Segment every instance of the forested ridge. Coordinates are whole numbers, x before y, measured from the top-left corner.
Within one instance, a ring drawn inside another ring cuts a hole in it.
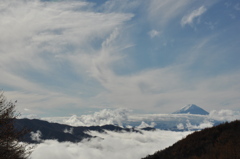
[[[199,131],[193,133],[189,135],[185,138],[179,141],[173,145],[163,150],[159,151],[152,155],[150,155],[142,159],[240,159],[240,121],[237,120],[230,123],[226,123]]]

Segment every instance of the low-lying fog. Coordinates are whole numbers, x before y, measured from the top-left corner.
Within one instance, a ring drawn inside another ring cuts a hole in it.
[[[123,132],[123,133],[107,131],[107,133],[89,132],[92,135],[97,137],[90,140],[84,140],[78,143],[72,143],[68,142],[60,143],[54,140],[50,140],[44,141],[40,144],[35,146],[34,150],[31,155],[31,159],[36,159],[48,158],[57,159],[95,159],[93,158],[102,159],[139,159],[153,153],[157,151],[165,148],[171,145],[177,141],[183,138],[192,132],[177,132],[169,131],[157,130],[155,131],[141,131],[144,133],[130,132]]]

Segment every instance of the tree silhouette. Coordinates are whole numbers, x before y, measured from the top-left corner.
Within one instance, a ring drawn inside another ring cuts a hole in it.
[[[0,159],[26,159],[29,154],[30,151],[26,151],[26,145],[22,143],[20,143],[19,139],[24,136],[27,132],[27,130],[23,129],[24,130],[19,130],[15,129],[14,124],[15,119],[18,115],[15,110],[15,103],[11,102],[12,101],[8,102],[3,94],[3,92],[0,92]]]

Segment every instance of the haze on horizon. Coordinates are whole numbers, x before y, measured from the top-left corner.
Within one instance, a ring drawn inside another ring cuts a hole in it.
[[[139,113],[171,113],[188,104],[195,104],[208,111],[225,109],[240,110],[240,65],[239,61],[240,39],[239,35],[240,21],[240,2],[236,0],[214,0],[210,1],[184,0],[176,2],[175,0],[104,0],[100,2],[95,0],[0,0],[0,7],[0,87],[9,100],[18,100],[17,109],[23,114],[36,114],[40,116],[67,116],[73,114],[84,114],[101,110],[106,108],[113,109],[120,107],[127,108]]]

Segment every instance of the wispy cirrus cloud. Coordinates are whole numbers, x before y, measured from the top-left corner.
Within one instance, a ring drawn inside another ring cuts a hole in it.
[[[233,7],[238,11],[240,11],[240,4],[238,3]]]
[[[152,20],[152,23],[157,23],[159,27],[160,26],[165,26],[167,25],[173,20],[184,12],[186,8],[192,4],[192,2],[188,0],[178,1],[177,2],[173,0],[161,0],[163,1],[156,0],[152,0],[149,2],[148,9],[148,15],[151,22]]]
[[[1,23],[0,27],[1,35],[0,39],[2,48],[0,50],[1,55],[0,64],[0,69],[2,76],[0,84],[11,88],[19,90],[7,94],[14,95],[9,98],[20,98],[27,102],[25,94],[39,94],[39,98],[44,100],[56,96],[47,105],[58,105],[57,98],[64,96],[70,100],[73,98],[73,104],[79,102],[78,97],[70,95],[75,90],[70,90],[77,85],[81,88],[78,83],[91,79],[95,68],[103,69],[98,66],[95,67],[96,60],[95,59],[101,57],[101,64],[111,63],[118,55],[108,56],[104,50],[112,48],[110,44],[117,34],[116,28],[120,28],[127,21],[132,18],[133,14],[123,13],[111,13],[95,12],[91,7],[92,4],[80,1],[64,1],[50,2],[32,1],[6,1],[0,6],[1,14]],[[61,93],[55,88],[60,84],[65,93]]]
[[[59,111],[69,108],[69,112],[75,110],[85,108],[111,108],[120,106],[143,111],[156,112],[170,112],[188,103],[194,103],[201,106],[222,107],[226,105],[232,108],[237,108],[239,92],[232,87],[233,83],[238,89],[239,85],[236,79],[240,78],[235,74],[239,72],[232,62],[237,59],[238,51],[238,37],[232,38],[234,34],[230,37],[231,29],[225,27],[226,31],[219,30],[220,20],[214,30],[209,31],[203,24],[199,30],[190,30],[186,27],[179,27],[179,20],[182,26],[193,25],[199,18],[206,23],[203,14],[209,14],[212,6],[219,1],[198,1],[184,0],[176,2],[175,0],[151,0],[147,2],[139,0],[128,0],[120,1],[110,0],[103,2],[66,0],[61,1],[17,0],[9,1],[5,0],[0,5],[0,30],[1,34],[0,39],[1,47],[0,70],[1,74],[0,83],[9,98],[18,99],[21,109],[46,112],[50,110],[55,113],[54,108],[59,108]],[[224,13],[216,10],[219,15]],[[207,22],[212,22],[208,18]]]
[[[186,24],[192,25],[194,20],[201,16],[203,13],[207,11],[206,7],[202,6],[201,7],[195,10],[194,10],[189,14],[184,16],[181,20],[181,25],[183,26],[188,25]]]

